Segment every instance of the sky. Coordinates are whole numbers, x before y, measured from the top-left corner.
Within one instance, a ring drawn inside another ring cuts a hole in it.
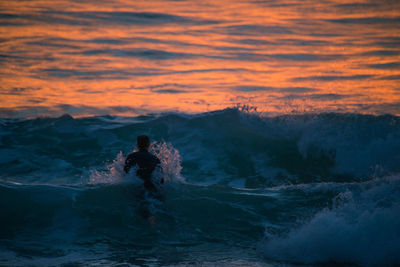
[[[133,115],[164,112],[198,113],[239,106],[247,106],[267,114],[284,114],[316,112],[351,112],[367,114],[400,114],[400,0],[363,0],[359,1],[315,0],[248,1],[230,0],[129,1],[125,0],[106,1],[0,0],[0,117],[18,117],[57,116],[67,113],[74,116],[119,115]]]

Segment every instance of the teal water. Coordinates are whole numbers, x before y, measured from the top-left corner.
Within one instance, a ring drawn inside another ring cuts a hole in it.
[[[15,266],[85,266],[90,265],[141,266],[281,266],[326,264],[371,265],[395,265],[399,263],[400,225],[398,218],[400,210],[400,119],[395,116],[373,116],[354,114],[289,115],[267,118],[233,109],[193,115],[172,113],[132,117],[105,116],[75,119],[68,115],[57,118],[42,118],[30,120],[1,119],[0,130],[0,210],[2,214],[0,237],[0,264]],[[137,134],[148,134],[154,142],[152,148],[162,161],[166,183],[161,189],[163,200],[152,200],[151,208],[158,219],[154,228],[137,213],[142,185],[137,177],[124,175],[122,170],[124,158],[133,148]]]

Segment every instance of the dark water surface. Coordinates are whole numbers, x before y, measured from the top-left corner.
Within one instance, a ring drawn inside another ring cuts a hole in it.
[[[2,214],[0,236],[0,264],[15,266],[85,266],[89,265],[172,266],[289,266],[297,264],[399,265],[400,232],[399,216],[400,212],[400,119],[395,116],[377,116],[327,113],[316,115],[296,115],[267,118],[233,109],[220,111],[195,115],[179,114],[152,115],[137,117],[123,117],[107,116],[75,119],[69,116],[28,120],[2,119],[0,126],[0,209]],[[153,150],[162,160],[166,184],[162,189],[164,200],[151,200],[151,211],[157,216],[157,225],[153,228],[140,215],[137,210],[142,188],[138,178],[122,174],[124,155],[131,151],[136,135],[147,133],[154,141]]]

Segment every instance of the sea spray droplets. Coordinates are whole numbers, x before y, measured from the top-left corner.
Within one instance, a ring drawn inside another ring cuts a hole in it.
[[[178,150],[173,147],[172,144],[164,142],[159,143],[155,142],[151,144],[150,151],[160,159],[163,172],[163,177],[165,182],[170,182],[175,180],[182,181],[184,180],[180,174],[181,168],[181,157]],[[135,171],[131,171],[127,175],[124,170],[125,160],[126,158],[123,154],[121,150],[116,158],[108,165],[104,171],[92,170],[89,179],[88,184],[110,184],[126,182],[139,182],[140,180],[136,178]],[[155,173],[156,178],[158,178],[158,174]]]
[[[163,173],[163,177],[165,182],[169,182],[177,180],[183,182],[184,180],[180,173],[182,168],[181,163],[181,157],[178,150],[172,146],[172,144],[164,142],[157,143],[155,141],[151,146],[150,151],[160,159],[162,167]]]
[[[107,170],[103,171],[96,170],[92,170],[89,179],[88,184],[106,184],[119,183],[123,181],[125,176],[124,167],[125,162],[125,158],[123,155],[122,151],[120,151],[117,156],[113,161],[111,164],[107,165]]]

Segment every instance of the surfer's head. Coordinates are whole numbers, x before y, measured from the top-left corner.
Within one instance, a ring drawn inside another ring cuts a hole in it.
[[[148,149],[150,145],[150,140],[148,136],[146,135],[139,135],[137,138],[137,145],[140,151],[141,150],[148,150]]]

